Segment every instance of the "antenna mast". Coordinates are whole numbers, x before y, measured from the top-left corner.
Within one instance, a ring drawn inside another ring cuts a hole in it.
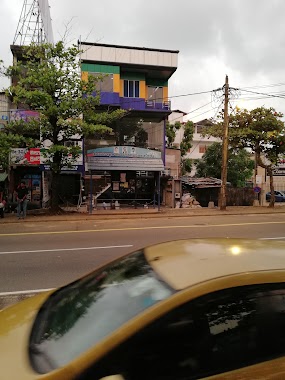
[[[24,0],[24,1],[21,13],[13,43],[13,45],[27,46],[33,43],[37,44],[41,44],[46,42],[53,43],[53,38],[51,22],[48,0]]]

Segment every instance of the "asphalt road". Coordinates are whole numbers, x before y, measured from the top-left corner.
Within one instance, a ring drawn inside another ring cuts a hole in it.
[[[7,293],[48,289],[63,285],[90,271],[112,259],[147,245],[175,239],[220,237],[227,238],[285,239],[285,214],[271,214],[269,215],[236,215],[213,217],[198,216],[187,218],[123,219],[104,221],[37,222],[33,221],[20,224],[5,224],[1,226],[0,241],[0,297]]]

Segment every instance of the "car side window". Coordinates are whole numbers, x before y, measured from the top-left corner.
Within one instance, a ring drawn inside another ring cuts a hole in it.
[[[114,374],[123,374],[126,380],[186,380],[202,378],[240,368],[282,356],[285,352],[285,284],[271,284],[233,288],[209,294],[185,304],[174,310],[140,331],[83,374],[81,380],[92,379]]]

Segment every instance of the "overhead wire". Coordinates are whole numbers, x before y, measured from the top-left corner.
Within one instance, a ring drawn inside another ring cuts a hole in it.
[[[244,86],[246,87],[242,86],[240,89],[242,90],[243,89],[248,89],[263,88],[269,88],[274,87],[285,86],[285,83],[278,83],[276,84],[261,85],[251,86]]]
[[[190,148],[190,152],[188,153],[193,153],[202,141],[203,141],[204,137],[201,137],[199,141],[198,140],[194,147],[192,147]],[[213,109],[216,109],[215,115],[214,115],[213,119],[215,118],[222,104],[221,102],[219,105],[220,106],[218,106]],[[207,111],[199,115],[196,116],[201,116],[203,114],[207,112],[210,112],[208,111]]]
[[[244,90],[239,89],[239,87],[238,90],[240,90],[240,91],[254,94],[261,95],[274,98],[278,98],[285,99],[285,94],[284,96],[278,95],[275,94],[275,95],[269,93],[265,93],[253,91],[242,89]]]
[[[276,98],[285,99],[285,92],[283,97],[281,94],[285,91],[271,93],[267,93],[248,90],[247,88],[256,88],[271,87],[285,85],[285,83],[278,83],[280,84],[275,84],[264,86],[255,86],[244,88],[232,88],[249,94],[258,95],[262,95],[259,97],[239,97],[239,99],[232,99],[233,103],[239,100],[257,100],[269,98]],[[216,89],[214,90],[203,91],[184,94],[169,96],[166,98],[171,99],[190,96],[200,95],[205,94],[212,93],[222,89]],[[211,103],[212,101],[186,113],[184,116],[191,114]],[[141,99],[131,98],[127,98],[133,103],[137,102],[141,102]],[[0,103],[7,104],[8,102],[0,98]],[[209,110],[194,116],[197,117],[201,115],[211,111]],[[154,98],[155,101],[163,100],[164,97],[160,98]],[[132,111],[128,109],[127,114],[128,114]],[[8,112],[10,111],[4,110],[1,112]]]
[[[148,131],[152,137],[154,134],[155,133],[160,132],[164,129],[164,125],[157,126],[154,124],[152,125],[153,129],[153,130]],[[206,113],[208,113],[214,109],[214,110],[216,109],[215,115],[216,115],[221,105],[220,103],[218,106],[207,110],[199,114],[194,116],[194,117],[198,117]],[[189,112],[187,115],[196,111],[212,103],[212,101],[211,101]],[[193,152],[202,140],[203,138],[199,140],[193,150]],[[176,120],[181,118],[180,116],[172,120],[170,121],[173,122]],[[185,114],[184,116],[186,116]],[[154,129],[155,127],[155,131]],[[195,122],[194,123],[195,125]]]
[[[212,101],[209,102],[193,110],[189,111],[189,112],[184,114],[183,117],[185,117],[190,114],[195,112],[200,109],[207,106],[208,105],[212,103]],[[171,122],[173,122],[179,119],[181,119],[181,116],[178,116],[178,117],[171,120]]]

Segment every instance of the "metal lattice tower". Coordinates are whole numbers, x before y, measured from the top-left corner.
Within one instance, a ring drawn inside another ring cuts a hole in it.
[[[37,44],[41,44],[46,42],[53,43],[53,39],[51,21],[50,13],[49,9],[48,0],[24,0],[24,1],[21,13],[13,43],[13,45],[27,46],[33,43]]]

